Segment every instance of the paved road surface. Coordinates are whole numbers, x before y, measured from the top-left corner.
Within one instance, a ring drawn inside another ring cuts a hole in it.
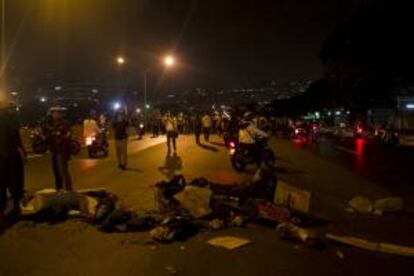
[[[187,242],[153,246],[149,243],[148,233],[104,234],[96,231],[93,227],[77,221],[68,221],[58,225],[34,225],[28,222],[20,222],[0,236],[0,275],[169,275],[168,271],[176,270],[179,275],[410,275],[414,263],[412,259],[378,254],[330,244],[325,250],[319,251],[294,243],[278,240],[275,230],[251,224],[245,229],[229,229],[212,233],[201,233]],[[284,180],[313,192],[312,212],[333,222],[327,230],[382,241],[399,243],[414,246],[414,241],[411,235],[414,231],[414,222],[411,214],[396,214],[376,218],[346,214],[343,210],[350,197],[359,194],[372,198],[396,195],[402,195],[407,202],[407,210],[412,211],[412,194],[401,193],[397,189],[361,173],[351,163],[360,161],[349,144],[329,140],[321,142],[321,146],[307,146],[280,139],[271,140],[271,145],[278,154],[278,176]],[[82,156],[75,158],[72,163],[75,186],[80,188],[93,187],[105,187],[117,193],[128,205],[138,209],[151,209],[155,206],[151,185],[173,173],[182,173],[189,178],[203,176],[212,180],[229,184],[249,179],[251,174],[237,174],[231,169],[228,154],[216,137],[214,143],[203,148],[195,146],[192,137],[180,136],[177,158],[166,158],[166,149],[163,138],[131,141],[129,171],[119,171],[112,154],[108,159],[90,160]],[[46,187],[52,187],[53,180],[49,170],[48,156],[31,158],[27,168],[27,190],[31,192]],[[209,238],[221,235],[234,235],[250,239],[253,244],[231,252],[211,247],[205,243]],[[403,183],[402,187],[409,190],[410,186]]]

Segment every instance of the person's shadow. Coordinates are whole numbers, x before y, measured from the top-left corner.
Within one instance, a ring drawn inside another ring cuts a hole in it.
[[[206,150],[208,150],[213,152],[217,152],[219,151],[216,147],[205,145],[207,144],[198,143],[198,146]]]
[[[177,172],[181,171],[183,167],[183,163],[182,158],[175,153],[172,155],[168,153],[167,153],[164,166],[159,168],[159,169],[163,174],[167,176],[167,178],[172,178],[175,174],[176,176]]]

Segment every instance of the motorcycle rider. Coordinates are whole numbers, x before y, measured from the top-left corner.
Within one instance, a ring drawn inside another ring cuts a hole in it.
[[[100,131],[97,121],[94,118],[94,114],[92,111],[91,113],[83,122],[83,135],[86,141],[87,136],[88,137],[95,137],[95,139]]]
[[[257,148],[256,140],[259,138],[268,138],[269,135],[265,132],[259,129],[256,125],[254,121],[254,115],[250,112],[245,112],[244,116],[240,125],[239,134],[239,145],[242,150],[248,151],[248,154],[253,154],[255,155],[260,153],[260,149]],[[258,157],[257,160],[261,160]]]

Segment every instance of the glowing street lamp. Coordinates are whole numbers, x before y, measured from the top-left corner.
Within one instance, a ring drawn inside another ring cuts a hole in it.
[[[164,65],[168,68],[173,67],[175,64],[175,58],[173,56],[169,55],[167,55],[164,59]]]
[[[117,58],[117,64],[119,65],[123,65],[125,63],[125,59],[124,58],[120,56],[120,57]]]

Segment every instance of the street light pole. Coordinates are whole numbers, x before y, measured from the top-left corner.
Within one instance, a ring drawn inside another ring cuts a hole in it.
[[[7,56],[6,58],[7,53],[6,48],[6,0],[2,0],[1,5],[1,61],[2,59],[1,66],[0,75],[1,81],[0,85],[1,85],[0,89],[4,90],[3,93],[6,93],[5,88],[6,90],[6,62]]]

